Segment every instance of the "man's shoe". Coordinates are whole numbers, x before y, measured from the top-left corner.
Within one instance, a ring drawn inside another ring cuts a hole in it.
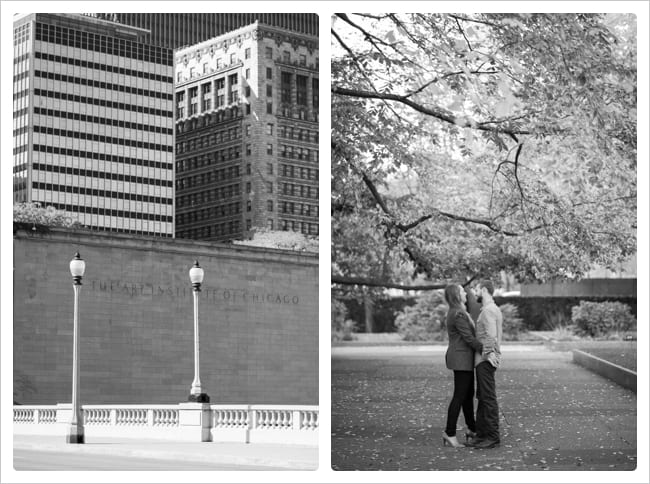
[[[473,448],[480,449],[487,449],[496,447],[500,444],[500,440],[496,439],[490,439],[487,438],[483,439],[474,439],[467,444],[465,444]]]

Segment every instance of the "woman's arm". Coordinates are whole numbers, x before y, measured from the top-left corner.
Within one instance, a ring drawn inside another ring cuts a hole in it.
[[[462,311],[457,311],[454,317],[454,322],[457,329],[463,340],[472,348],[477,352],[481,353],[483,346],[481,342],[476,338],[472,330],[468,315]]]

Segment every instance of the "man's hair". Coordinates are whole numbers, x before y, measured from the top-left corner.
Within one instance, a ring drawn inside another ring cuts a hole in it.
[[[456,284],[447,285],[444,291],[445,300],[450,307],[459,307],[462,305],[461,300],[460,291],[460,287]]]
[[[483,280],[479,282],[478,286],[481,287],[485,288],[491,296],[494,294],[494,285],[491,280]]]

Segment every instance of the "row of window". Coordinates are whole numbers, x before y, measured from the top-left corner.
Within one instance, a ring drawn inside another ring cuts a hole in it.
[[[319,113],[316,109],[316,107],[310,112],[306,108],[293,105],[284,104],[280,106],[280,110],[275,114],[279,117],[294,119],[300,119],[298,120],[317,122],[319,121]]]
[[[230,180],[240,177],[240,167],[237,165],[221,169],[217,169],[198,175],[190,176],[182,178],[177,177],[176,182],[176,188],[179,190],[190,189],[193,187],[203,187],[207,184],[213,183],[221,181]]]
[[[318,235],[319,231],[319,227],[317,223],[299,222],[301,221],[281,219],[279,220],[280,230],[287,231],[300,232],[306,235]],[[267,228],[273,229],[272,222],[270,228],[267,223]]]
[[[34,133],[41,133],[49,135],[66,137],[113,144],[124,146],[128,146],[159,151],[173,152],[173,145],[164,145],[125,138],[113,137],[78,131],[57,129],[57,128],[41,126],[33,126]]]
[[[318,187],[309,186],[290,183],[280,182],[280,193],[284,195],[289,196],[307,198],[318,199]]]
[[[241,220],[231,220],[231,221],[215,224],[210,226],[187,230],[177,231],[176,236],[179,238],[198,239],[225,236],[241,236]]]
[[[209,113],[202,113],[202,115],[191,119],[179,120],[177,117],[176,130],[177,134],[179,134],[192,131],[199,128],[215,125],[232,120],[242,115],[241,109],[237,106],[225,109],[221,109],[215,112]]]
[[[117,217],[134,219],[139,220],[147,220],[163,222],[173,222],[173,216],[156,214],[137,212],[96,207],[91,207],[83,205],[52,203],[47,203],[57,209],[64,210],[70,212],[91,214]]]
[[[23,54],[15,57],[14,58],[14,62],[13,60],[14,65],[18,64],[21,62],[30,58],[30,52],[27,52]]]
[[[146,44],[84,31],[36,22],[35,39],[48,42],[97,52],[125,57],[153,63],[173,66],[173,53],[171,49],[150,44]]]
[[[280,164],[280,175],[287,178],[296,178],[312,180],[318,180],[319,170],[315,169],[302,167],[286,164]]]
[[[281,125],[278,128],[278,135],[280,138],[289,139],[300,141],[310,142],[318,144],[319,142],[319,132],[316,130],[312,130],[305,128],[300,128],[291,126]]]
[[[180,225],[187,225],[206,220],[214,220],[222,217],[226,217],[241,214],[241,202],[234,202],[232,203],[218,205],[200,210],[195,210],[191,212],[178,214],[176,218],[177,227]]]
[[[15,119],[28,114],[29,110],[29,106],[22,108],[13,112],[13,118]]]
[[[109,90],[125,93],[134,94],[138,96],[146,96],[158,99],[169,100],[173,100],[173,95],[170,93],[160,92],[146,89],[138,88],[122,84],[117,84],[85,78],[50,72],[39,70],[34,70],[35,77],[69,83]],[[21,80],[16,78],[28,77],[29,72],[26,72],[14,77],[14,81]]]
[[[70,185],[62,185],[40,182],[33,182],[33,188],[50,191],[54,191],[101,197],[128,200],[142,202],[172,205],[174,201],[170,198],[150,196],[133,193],[87,188]]]
[[[318,212],[319,210],[318,205],[313,205],[294,202],[284,201],[279,201],[279,209],[280,213],[287,214],[306,216],[311,217],[318,217]]]
[[[186,152],[194,152],[195,150],[217,145],[241,139],[242,135],[242,130],[241,126],[236,126],[230,128],[217,131],[213,131],[202,136],[197,137],[182,141],[176,143],[176,153],[179,154]]]
[[[114,118],[107,118],[96,116],[88,115],[66,111],[34,107],[34,114],[46,115],[52,117],[57,117],[76,121],[93,123],[122,128],[153,132],[161,134],[172,135],[174,129],[140,123],[136,123]],[[21,113],[26,115],[28,108],[24,108]]]
[[[173,116],[173,112],[159,109],[133,105],[128,103],[107,101],[106,99],[101,99],[77,95],[35,88],[34,91],[34,95],[77,102],[89,105],[95,105],[105,107],[132,111],[146,114],[150,114],[172,118]]]
[[[240,183],[234,184],[202,191],[202,192],[178,196],[176,198],[177,208],[190,207],[219,200],[237,197],[241,196],[240,189]]]
[[[173,170],[173,163],[164,163],[157,161],[139,158],[134,158],[103,153],[99,153],[95,151],[87,151],[65,148],[57,146],[35,144],[32,151],[39,152],[50,153],[63,155],[78,158],[97,159],[97,160],[128,164],[132,165],[169,170]]]
[[[34,52],[35,58],[70,65],[104,71],[106,72],[120,74],[137,78],[148,79],[172,85],[173,81],[173,77],[153,73],[144,71],[131,69],[105,63],[94,62],[63,56],[55,55],[44,52]]]
[[[170,180],[162,180],[158,178],[151,178],[133,175],[85,169],[39,163],[33,163],[33,170],[45,171],[49,172],[92,177],[126,182],[168,187],[172,187],[174,183]]]
[[[284,158],[301,160],[305,161],[309,161],[318,162],[318,150],[311,150],[307,148],[296,147],[294,146],[281,144],[279,147],[279,156]]]

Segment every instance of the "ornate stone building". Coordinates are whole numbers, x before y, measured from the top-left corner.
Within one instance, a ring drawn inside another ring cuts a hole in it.
[[[318,235],[318,123],[319,115],[318,80],[318,38],[255,23],[224,35],[175,51],[176,189],[176,236],[195,239],[230,240],[245,237],[247,232],[256,227],[295,231],[313,235]]]

